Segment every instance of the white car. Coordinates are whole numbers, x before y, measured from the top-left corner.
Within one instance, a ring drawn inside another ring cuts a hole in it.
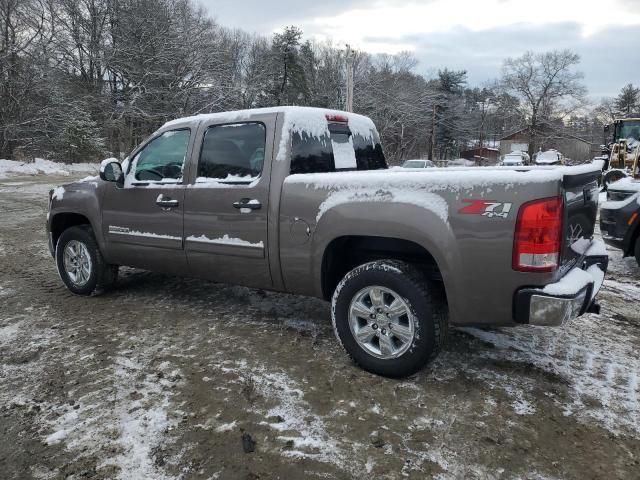
[[[502,164],[504,166],[521,166],[528,165],[529,161],[529,155],[524,152],[511,152],[503,157]]]
[[[409,160],[405,161],[402,165],[402,168],[418,169],[429,168],[435,167],[434,163],[430,160],[426,160],[420,159],[418,160]]]
[[[556,165],[560,165],[563,163],[562,158],[563,160],[562,154],[556,150],[548,150],[543,152],[539,152],[535,155],[534,160],[536,165],[543,165],[547,166]]]

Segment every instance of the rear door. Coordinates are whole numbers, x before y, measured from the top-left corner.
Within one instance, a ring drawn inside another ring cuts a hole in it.
[[[189,157],[193,142],[191,129],[183,128],[164,132],[151,139],[134,155],[125,173],[125,183],[123,189],[112,183],[106,192],[103,201],[103,231],[105,235],[109,260],[114,263],[170,273],[183,274],[188,271],[183,245],[183,213],[185,190],[183,175],[185,160]]]
[[[221,124],[214,121],[203,124],[199,131],[196,147],[199,151],[192,181],[185,193],[185,209],[184,226],[185,248],[190,270],[193,275],[224,282],[256,287],[270,287],[272,283],[269,267],[267,242],[270,175],[277,113],[253,115],[250,120]]]

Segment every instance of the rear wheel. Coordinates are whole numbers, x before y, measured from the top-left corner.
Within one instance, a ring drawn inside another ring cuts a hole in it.
[[[357,364],[369,372],[391,377],[403,377],[414,373],[436,356],[445,341],[447,333],[447,313],[446,304],[438,284],[428,281],[418,269],[406,263],[394,260],[380,260],[361,265],[347,274],[337,287],[332,300],[332,317],[335,333],[345,350]]]
[[[95,291],[102,291],[112,286],[117,278],[118,267],[105,262],[95,240],[91,227],[84,225],[70,227],[60,235],[57,243],[55,255],[59,274],[66,287],[73,293],[79,295],[89,295]]]

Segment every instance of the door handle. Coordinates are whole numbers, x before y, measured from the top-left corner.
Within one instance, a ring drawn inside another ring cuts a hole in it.
[[[260,201],[256,199],[243,198],[239,201],[233,202],[233,206],[238,209],[247,209],[256,210],[261,209],[262,205]]]
[[[160,195],[156,200],[156,205],[161,206],[159,207],[168,208],[175,207],[179,205],[179,201],[163,195]]]

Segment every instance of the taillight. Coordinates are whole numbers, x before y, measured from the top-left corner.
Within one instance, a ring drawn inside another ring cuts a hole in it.
[[[325,116],[328,122],[331,123],[348,123],[348,117],[344,115],[332,114],[326,114]]]
[[[512,265],[513,269],[518,271],[543,272],[553,271],[558,268],[562,242],[563,202],[561,196],[533,201],[524,204],[519,208],[514,238],[513,256]]]

